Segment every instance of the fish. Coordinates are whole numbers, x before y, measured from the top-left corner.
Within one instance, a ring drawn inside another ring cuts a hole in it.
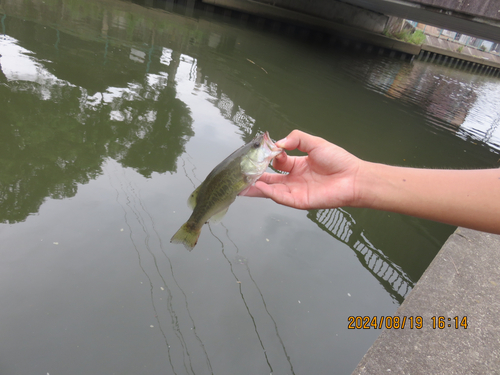
[[[213,169],[202,183],[189,195],[188,204],[193,211],[189,218],[172,237],[170,242],[176,244],[182,244],[190,251],[194,248],[198,241],[203,225],[208,222],[214,223],[220,222],[230,206],[239,194],[243,193],[259,179],[265,171],[272,159],[283,151],[271,139],[267,131],[256,135],[253,140],[236,150]]]

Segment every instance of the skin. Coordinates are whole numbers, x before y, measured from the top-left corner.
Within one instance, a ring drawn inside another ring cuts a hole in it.
[[[269,198],[280,204],[299,209],[335,208],[348,206],[369,208],[394,212],[483,231],[500,234],[500,169],[466,170],[441,170],[398,167],[364,161],[356,157],[345,150],[323,139],[294,129],[285,139],[276,142],[277,146],[287,150],[299,150],[308,154],[304,156],[288,156],[284,151],[274,159],[273,168],[289,173],[285,175],[265,173],[244,195]]]

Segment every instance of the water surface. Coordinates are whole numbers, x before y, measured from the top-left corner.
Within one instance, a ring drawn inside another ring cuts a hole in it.
[[[185,200],[216,164],[259,132],[267,130],[275,140],[298,128],[323,137],[368,160],[416,167],[479,168],[499,166],[500,85],[497,79],[418,60],[412,62],[332,46],[280,25],[264,25],[171,5],[149,9],[127,1],[0,1],[0,223],[1,374],[37,373],[184,374],[349,374],[381,331],[347,329],[348,316],[392,316],[454,228],[450,226],[389,213],[360,209],[297,211],[262,199],[238,198],[220,225],[206,226],[192,253],[168,241],[190,214]]]

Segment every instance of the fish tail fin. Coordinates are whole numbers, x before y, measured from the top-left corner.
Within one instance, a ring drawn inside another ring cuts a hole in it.
[[[187,250],[191,251],[196,245],[201,232],[201,228],[197,230],[188,225],[186,222],[172,237],[170,241],[171,243],[180,244],[182,243],[185,246]]]

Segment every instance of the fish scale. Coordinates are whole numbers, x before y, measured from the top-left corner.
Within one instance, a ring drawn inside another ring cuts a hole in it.
[[[202,183],[190,196],[188,202],[193,208],[193,212],[188,220],[172,237],[170,243],[182,243],[188,250],[192,250],[197,243],[203,225],[208,221],[220,221],[230,205],[240,193],[253,184],[262,175],[273,158],[283,151],[270,140],[269,134],[265,132],[256,136],[251,142],[239,148],[214,168]]]

